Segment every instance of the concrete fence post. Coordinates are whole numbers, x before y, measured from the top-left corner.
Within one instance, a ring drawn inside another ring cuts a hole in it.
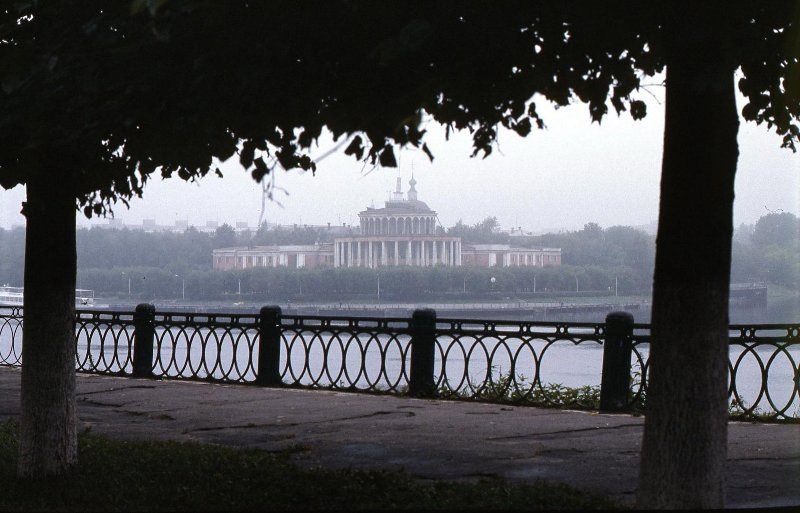
[[[259,322],[259,347],[258,365],[256,377],[256,384],[263,386],[278,386],[282,384],[280,372],[281,326],[281,318],[282,312],[280,306],[266,306],[261,308]]]
[[[411,346],[409,392],[412,397],[427,398],[436,396],[434,373],[436,313],[434,309],[418,309],[413,312],[410,326],[411,330]]]
[[[630,313],[624,312],[611,312],[606,316],[605,335],[605,340],[603,344],[603,356],[600,401],[599,411],[604,413],[625,412],[631,411],[628,399],[631,375],[632,338],[634,319]]]
[[[140,378],[148,378],[153,376],[153,365],[154,343],[155,331],[154,327],[155,319],[155,307],[151,304],[144,303],[136,306],[133,318],[134,325],[133,344],[133,376]]]

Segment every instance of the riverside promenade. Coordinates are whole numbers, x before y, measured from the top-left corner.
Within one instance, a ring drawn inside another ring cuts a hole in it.
[[[601,492],[632,506],[635,496],[643,421],[642,417],[468,402],[425,400],[392,396],[163,380],[121,378],[79,374],[77,382],[79,428],[119,439],[153,439],[201,442],[273,450],[295,449],[292,458],[298,465],[366,469],[400,469],[424,479],[470,480],[495,476],[515,481],[531,482],[540,479]],[[800,425],[732,422],[729,426],[727,508],[800,507]],[[19,417],[20,368],[0,367],[0,421]]]

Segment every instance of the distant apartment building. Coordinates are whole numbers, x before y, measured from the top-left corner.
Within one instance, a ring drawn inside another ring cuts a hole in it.
[[[300,246],[296,245],[221,248],[213,251],[213,268],[222,270],[285,266],[291,268],[348,267],[414,266],[418,267],[467,265],[487,267],[496,266],[544,266],[561,264],[561,250],[557,248],[525,248],[502,244],[464,244],[460,237],[448,236],[437,230],[438,214],[417,198],[416,180],[412,177],[407,195],[402,194],[400,177],[395,191],[383,208],[369,208],[359,213],[360,227],[349,234],[335,237],[333,243]]]

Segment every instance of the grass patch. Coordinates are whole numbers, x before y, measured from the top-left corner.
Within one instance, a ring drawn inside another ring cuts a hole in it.
[[[289,461],[291,451],[274,453],[253,449],[241,449],[194,443],[162,442],[126,442],[86,433],[79,435],[79,465],[69,477],[22,481],[16,477],[17,447],[15,422],[0,423],[0,476],[4,490],[0,497],[0,511],[172,511],[338,509],[622,509],[621,505],[601,496],[558,485],[513,485],[501,480],[485,480],[475,484],[421,481],[401,472],[307,469],[296,466]]]

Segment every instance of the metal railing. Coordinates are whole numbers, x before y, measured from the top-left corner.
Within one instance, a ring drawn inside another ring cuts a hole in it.
[[[616,411],[642,410],[646,402],[650,326],[634,323],[630,314],[613,313],[602,323],[533,322],[437,318],[434,310],[416,310],[411,318],[345,317],[282,315],[279,307],[265,307],[257,314],[231,314],[156,312],[152,305],[139,305],[134,313],[79,309],[76,318],[76,370],[83,372],[117,375],[320,388],[375,393],[406,393],[419,397],[437,397]],[[795,421],[800,419],[800,325],[730,325],[729,393],[732,418]],[[22,308],[0,307],[0,365],[21,365]]]

